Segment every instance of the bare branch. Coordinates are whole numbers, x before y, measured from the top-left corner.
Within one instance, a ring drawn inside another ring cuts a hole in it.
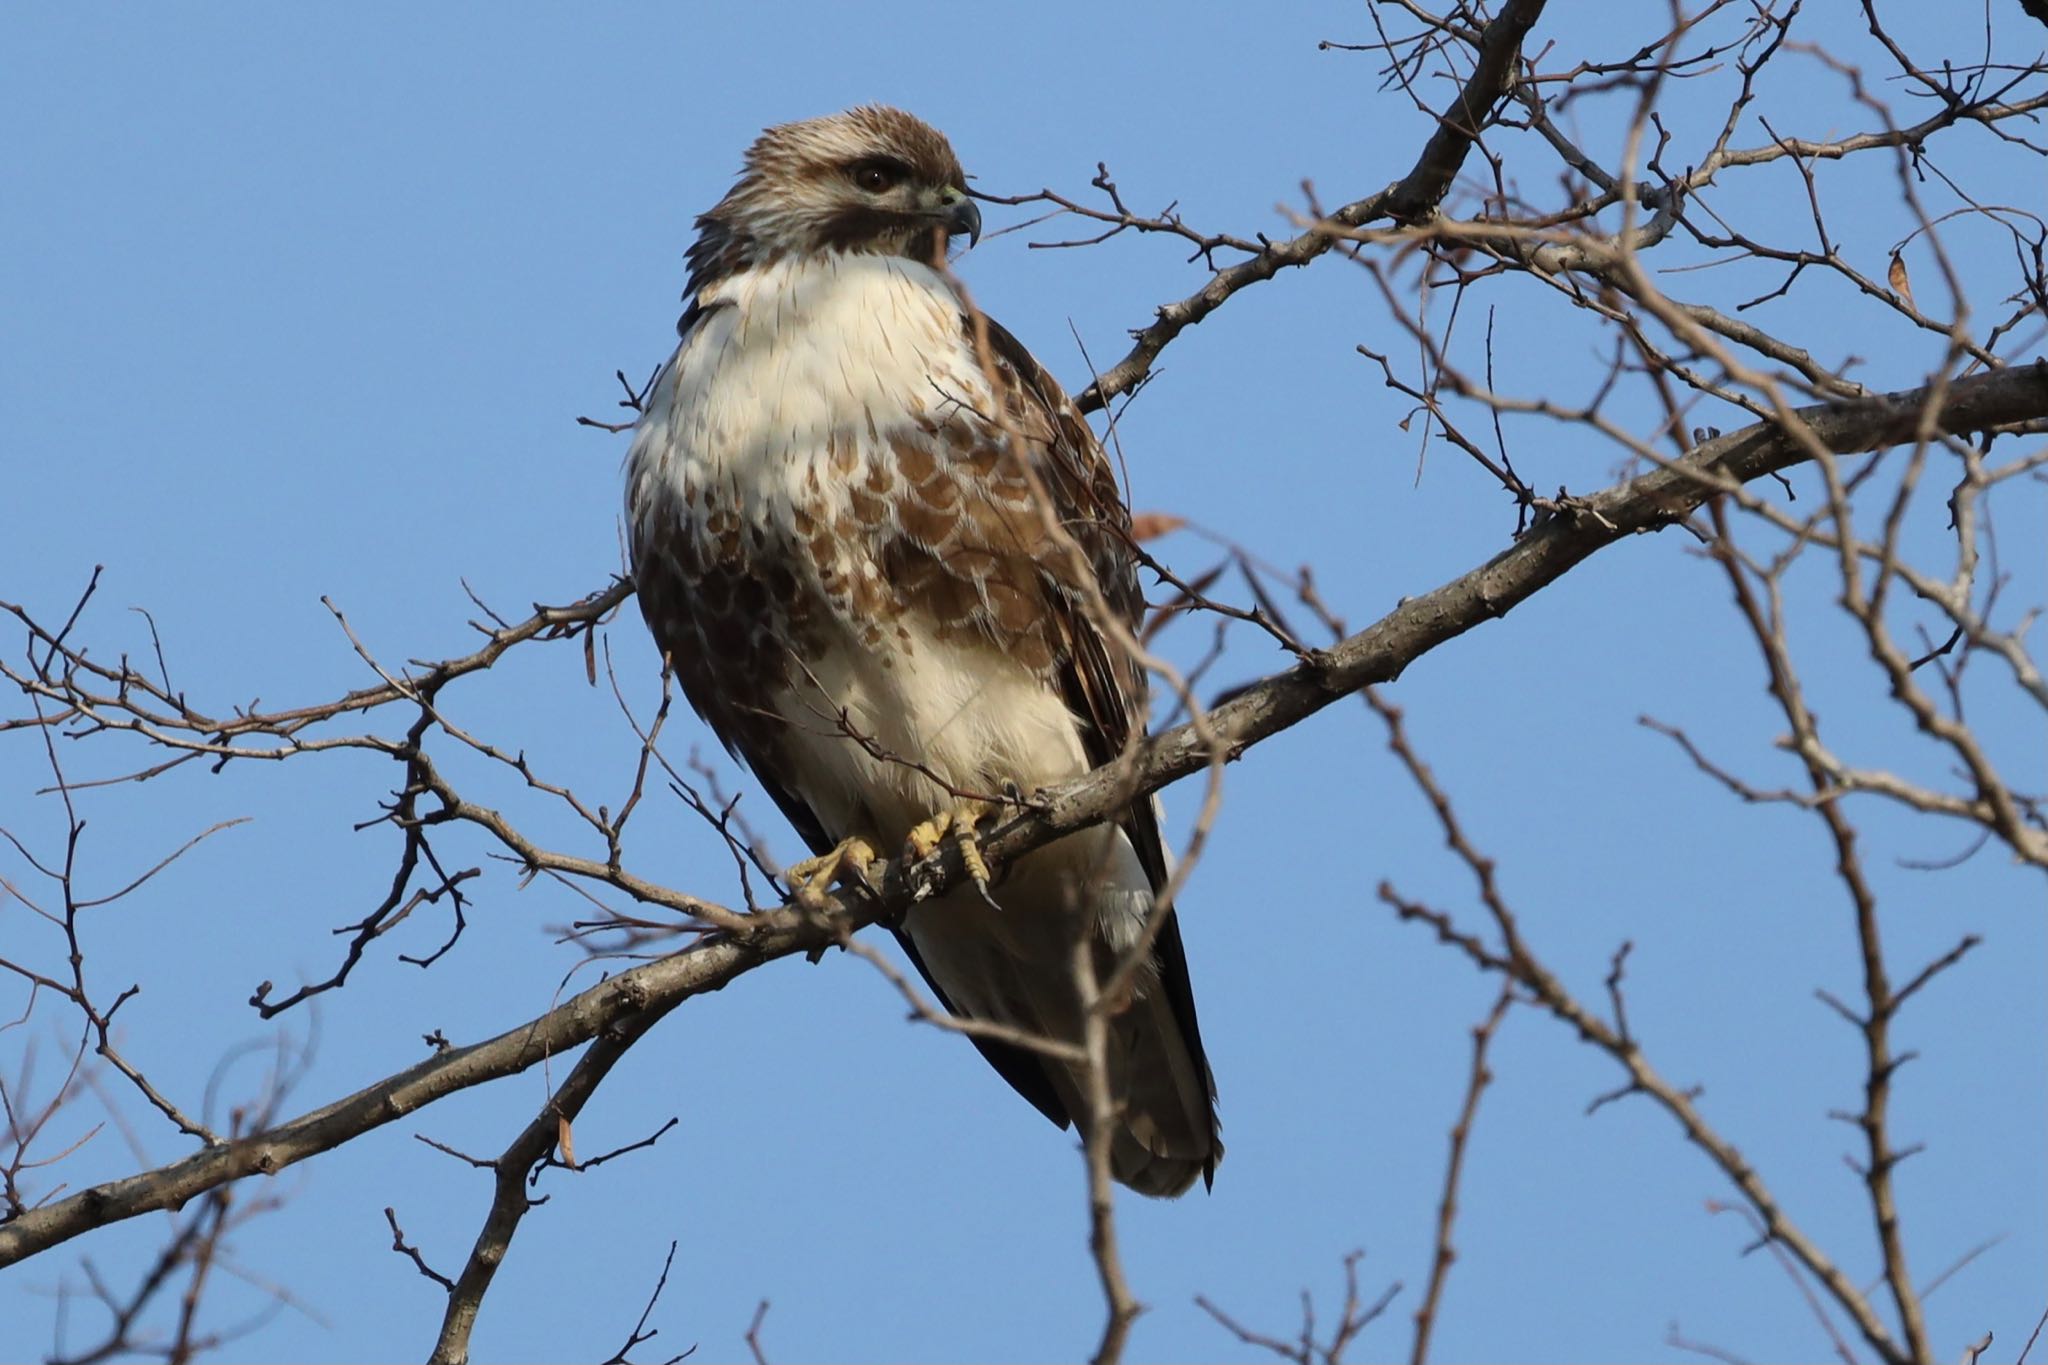
[[[1437,1219],[1436,1242],[1429,1280],[1422,1303],[1415,1315],[1415,1333],[1410,1355],[1411,1365],[1424,1365],[1444,1288],[1455,1255],[1451,1237],[1457,1210],[1457,1194],[1467,1145],[1482,1091],[1493,1078],[1486,1064],[1487,1047],[1514,999],[1512,981],[1506,981],[1485,1018],[1472,1031],[1472,1062],[1462,1107],[1450,1133],[1450,1150]]]
[[[1523,41],[1543,11],[1546,0],[1508,0],[1498,15],[1486,24],[1476,66],[1410,171],[1400,180],[1371,196],[1351,202],[1325,216],[1327,224],[1351,229],[1384,218],[1405,222],[1427,218],[1444,198],[1490,115],[1508,88]],[[1337,240],[1321,225],[1284,241],[1269,244],[1257,255],[1216,272],[1204,287],[1192,295],[1160,307],[1154,322],[1134,334],[1134,347],[1075,399],[1082,413],[1092,412],[1142,382],[1163,350],[1187,328],[1202,321],[1242,288],[1271,279],[1283,269],[1306,265],[1329,250]]]

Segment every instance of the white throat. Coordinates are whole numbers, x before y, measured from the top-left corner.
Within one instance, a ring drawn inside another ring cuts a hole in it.
[[[964,346],[960,300],[945,279],[932,268],[905,258],[863,253],[787,259],[738,273],[707,288],[698,300],[703,311],[658,382],[630,457],[634,484],[650,478],[679,493],[678,484],[729,486],[745,501],[752,497],[797,494],[806,472],[792,456],[824,457],[835,439],[869,445],[887,424],[953,401],[974,400],[986,387]]]

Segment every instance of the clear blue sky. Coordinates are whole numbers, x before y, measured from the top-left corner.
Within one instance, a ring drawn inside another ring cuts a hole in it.
[[[98,562],[108,569],[83,633],[102,652],[146,647],[137,605],[155,613],[175,682],[209,705],[311,701],[370,680],[317,599],[329,594],[384,660],[466,650],[464,579],[506,613],[598,588],[618,566],[619,439],[574,427],[668,353],[691,217],[717,198],[759,127],[872,99],[904,104],[946,130],[984,188],[1079,190],[1106,159],[1133,205],[1239,233],[1280,232],[1304,177],[1339,202],[1403,173],[1427,130],[1363,56],[1315,49],[1372,35],[1362,6],[814,6],[10,8],[1,20],[2,596],[59,618]],[[759,1298],[774,1359],[1051,1359],[1084,1353],[1100,1323],[1074,1148],[1003,1087],[963,1041],[917,1024],[865,963],[779,964],[677,1012],[616,1072],[577,1130],[598,1151],[681,1121],[656,1147],[579,1178],[551,1172],[477,1328],[478,1358],[597,1358],[625,1339],[672,1239],[681,1243],[653,1346],[731,1359]],[[1848,1129],[1824,1116],[1859,1100],[1858,1042],[1812,995],[1857,989],[1851,918],[1810,818],[1734,804],[1635,718],[1653,712],[1772,784],[1795,779],[1719,573],[1670,533],[1614,548],[1513,615],[1423,659],[1390,693],[1501,873],[1537,951],[1590,1000],[1619,941],[1633,938],[1631,1015],[1640,1039],[1859,1282],[1878,1273]],[[1304,1286],[1331,1315],[1344,1253],[1363,1247],[1365,1287],[1409,1286],[1357,1354],[1405,1354],[1469,1038],[1494,986],[1372,898],[1380,877],[1479,921],[1466,884],[1362,707],[1345,705],[1261,747],[1231,774],[1225,815],[1182,911],[1230,1151],[1212,1194],[1120,1204],[1142,1358],[1254,1359],[1191,1304],[1200,1292],[1248,1323],[1290,1334]],[[1732,1191],[1647,1103],[1582,1112],[1617,1074],[1548,1018],[1517,1011],[1503,1030],[1472,1151],[1438,1358],[1668,1360],[1667,1325],[1754,1357],[1820,1358],[1828,1343],[1744,1225],[1705,1209]],[[1136,503],[1226,529],[1274,561],[1313,563],[1332,602],[1358,624],[1499,550],[1513,521],[1497,489],[1439,444],[1416,481],[1416,435],[1355,344],[1410,355],[1361,271],[1332,260],[1242,296],[1174,347],[1122,430]],[[88,928],[94,982],[145,985],[121,1016],[129,1055],[193,1104],[225,1047],[270,1035],[243,1002],[257,981],[324,974],[391,872],[390,832],[351,833],[393,779],[388,763],[338,755],[93,793],[85,855],[90,886],[112,888],[215,819],[253,815]],[[1955,853],[1968,832],[1875,816],[1868,849],[1902,971],[1975,931],[1987,945],[1911,1008],[1895,1112],[1905,1226],[1923,1280],[1987,1237],[2005,1236],[1927,1304],[1942,1356],[1991,1328],[2016,1351],[2048,1285],[2041,886],[1991,853],[1935,876],[1893,864]],[[387,1204],[438,1269],[459,1269],[488,1200],[488,1181],[411,1138],[495,1153],[543,1100],[538,1074],[463,1095],[279,1178],[290,1205],[235,1237],[235,1259],[301,1299],[227,1358],[413,1359],[430,1345],[442,1296],[388,1249]],[[296,1112],[413,1062],[434,1028],[460,1042],[498,1032],[596,976],[550,933],[579,903],[450,841],[485,873],[467,937],[428,974],[393,960],[437,945],[446,925],[431,912],[374,949],[352,985],[285,1021],[319,1042]],[[1172,243],[1124,239],[1090,251],[1028,252],[1019,233],[988,241],[961,265],[976,297],[1073,386],[1123,352],[1124,332],[1204,278]],[[531,649],[449,698],[460,720],[600,799],[624,793],[634,739],[574,649]],[[1932,772],[1815,582],[1802,647],[1826,718],[1866,762]],[[1755,316],[1884,388],[1916,384],[1939,352],[1823,282]],[[87,1255],[114,1284],[133,1278],[163,1228],[154,1218],[98,1234],[0,1276],[0,1358],[49,1352],[56,1290]],[[1501,294],[1495,344],[1502,389],[1583,397],[1598,374],[1593,342],[1532,290]],[[735,896],[726,856],[688,812],[667,803],[641,817],[640,868],[708,896]],[[1813,67],[1787,60],[1765,92],[1780,132],[1816,135],[1866,124]],[[1516,426],[1515,452],[1536,485],[1608,483],[1619,454],[1557,428]],[[0,744],[0,823],[46,852],[62,835],[32,744]],[[1822,183],[1874,206],[1838,215],[1873,275],[1904,228],[1883,216],[1888,180],[1845,168]],[[1641,37],[1562,3],[1538,30],[1570,61],[1624,56]],[[2012,602],[2041,602],[2040,495],[2004,523]],[[1753,223],[1797,222],[1798,178],[1786,166],[1725,188]],[[2014,776],[2039,771],[2040,723],[1986,704],[1981,722]],[[797,843],[692,720],[671,745],[717,762],[785,857]],[[632,615],[609,638],[629,695],[651,705],[657,662]],[[2035,203],[2040,180],[1998,182],[1988,137],[1962,135],[1943,168]],[[134,1169],[112,1130],[62,1168],[74,1185]],[[573,837],[545,806],[503,785],[478,790],[539,831]],[[71,745],[74,778],[137,766],[138,751]],[[1236,682],[1283,662],[1245,636],[1214,677]],[[50,951],[20,907],[0,905],[7,951]],[[153,1115],[127,1105],[152,1160],[185,1150]],[[1813,20],[1851,61],[1872,56],[1849,16]],[[266,1302],[230,1279],[212,1305],[224,1323]],[[1670,288],[1740,298],[1738,282],[1678,274]],[[74,1300],[69,1345],[89,1345],[102,1324]],[[1184,535],[1159,548],[1191,571],[1208,547]],[[60,1012],[44,1003],[35,1024],[48,1068]],[[1999,8],[2023,61],[2042,38]],[[1547,193],[1555,163],[1528,159],[1531,192]],[[1597,155],[1617,149],[1589,108]]]

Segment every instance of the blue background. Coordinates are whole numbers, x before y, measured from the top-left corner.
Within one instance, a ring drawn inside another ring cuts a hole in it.
[[[945,128],[983,189],[1081,192],[1104,159],[1133,205],[1233,233],[1286,233],[1305,178],[1335,204],[1404,174],[1429,128],[1365,55],[1315,47],[1373,37],[1361,6],[890,5],[878,6],[11,7],[0,17],[5,361],[0,368],[0,596],[59,620],[97,563],[107,575],[81,630],[99,654],[148,648],[139,605],[161,628],[173,680],[203,706],[310,702],[373,680],[318,599],[327,593],[386,664],[470,649],[462,578],[507,616],[596,589],[618,568],[619,438],[576,428],[668,353],[692,217],[717,199],[761,126],[879,99]],[[626,1338],[672,1238],[681,1244],[650,1347],[732,1359],[760,1298],[771,1359],[1048,1359],[1084,1354],[1100,1325],[1075,1148],[1006,1090],[961,1039],[913,1023],[875,970],[839,955],[772,966],[671,1016],[617,1071],[576,1128],[586,1155],[681,1122],[653,1148],[579,1177],[550,1172],[476,1329],[478,1359],[597,1358]],[[1546,961],[1590,1004],[1624,938],[1636,1035],[1858,1283],[1880,1271],[1849,1129],[1825,1115],[1860,1101],[1860,1044],[1812,993],[1860,991],[1852,917],[1818,822],[1786,807],[1742,807],[1635,719],[1654,713],[1765,786],[1799,781],[1720,573],[1675,532],[1614,547],[1510,616],[1426,657],[1390,690]],[[1258,1359],[1192,1305],[1198,1292],[1259,1329],[1290,1336],[1305,1286],[1332,1319],[1346,1251],[1364,1248],[1363,1287],[1408,1286],[1356,1353],[1402,1355],[1427,1270],[1446,1141],[1492,984],[1374,899],[1380,878],[1481,924],[1468,883],[1362,707],[1346,703],[1260,747],[1231,773],[1224,814],[1182,909],[1230,1149],[1213,1194],[1119,1204],[1142,1358]],[[1819,1358],[1827,1338],[1743,1222],[1707,1209],[1733,1191],[1640,1099],[1583,1112],[1619,1073],[1550,1019],[1517,1009],[1503,1027],[1470,1153],[1439,1358],[1683,1359],[1667,1328],[1757,1357]],[[1365,273],[1335,258],[1246,292],[1175,344],[1120,428],[1136,504],[1220,529],[1283,566],[1305,562],[1356,627],[1506,545],[1513,509],[1479,469],[1413,425],[1357,343],[1415,362]],[[387,760],[336,753],[92,791],[82,880],[108,891],[217,819],[252,815],[87,924],[89,978],[104,999],[142,981],[120,1020],[126,1054],[193,1106],[224,1048],[273,1035],[243,1003],[256,982],[325,976],[348,924],[384,895],[397,843],[388,828],[353,833],[397,774]],[[1894,1112],[1905,1235],[1922,1282],[1987,1237],[2004,1237],[1927,1303],[1939,1355],[1991,1329],[2016,1351],[2046,1284],[2041,886],[1994,850],[1935,875],[1896,865],[1959,852],[1970,834],[1861,805],[1897,979],[1972,931],[1986,944],[1910,1007]],[[494,1154],[543,1101],[539,1073],[463,1094],[247,1191],[290,1199],[231,1238],[233,1263],[298,1297],[227,1358],[374,1359],[424,1355],[442,1295],[389,1249],[386,1204],[437,1269],[458,1270],[489,1198],[488,1180],[411,1137]],[[431,910],[374,947],[351,985],[280,1021],[318,1053],[287,1111],[305,1110],[419,1059],[429,1030],[468,1042],[533,1016],[599,972],[550,932],[585,907],[451,835],[450,865],[486,867],[467,935],[427,974],[393,959],[439,945],[447,920]],[[1207,278],[1179,242],[1128,235],[1087,251],[1027,251],[1025,241],[1089,235],[1064,221],[988,240],[960,266],[977,299],[1074,387],[1124,353],[1126,331]],[[614,807],[629,786],[635,739],[574,646],[528,647],[446,697],[451,718]],[[1794,642],[1829,736],[1856,763],[1947,781],[1832,608],[1826,561],[1795,574]],[[1583,402],[1603,372],[1604,344],[1550,291],[1515,281],[1465,301],[1455,355],[1477,373],[1488,302],[1500,389]],[[77,1261],[126,1286],[165,1232],[157,1216],[95,1234],[0,1276],[0,1357],[50,1352],[60,1286],[70,1286],[68,1349],[98,1340]],[[1919,383],[1942,346],[1819,274],[1750,317],[1883,388]],[[1909,229],[1881,153],[1820,171],[1842,249],[1874,278]],[[678,887],[736,900],[728,858],[694,815],[662,798],[637,816],[633,865]],[[1869,126],[1838,80],[1792,52],[1767,73],[1757,105],[1780,132],[1816,136]],[[1539,489],[1604,487],[1624,456],[1579,429],[1511,421],[1510,450]],[[1811,240],[1798,174],[1784,164],[1725,175],[1712,204],[1774,240]],[[1547,67],[1625,56],[1658,29],[1618,7],[1551,6]],[[45,855],[63,838],[37,745],[0,743],[0,823]],[[1967,128],[1933,147],[1961,183],[2038,207],[2039,163]],[[2016,783],[2039,776],[2042,732],[1980,669],[1971,716]],[[2000,495],[2009,604],[2043,601],[2038,484]],[[1668,94],[1676,166],[1698,159],[1733,89],[1727,68]],[[452,756],[480,799],[575,852],[598,852],[541,797]],[[797,843],[693,719],[681,717],[669,750],[702,750],[784,858]],[[607,635],[623,687],[644,715],[657,695],[655,656],[631,610]],[[32,1035],[45,1090],[75,1027],[49,999],[5,1042],[8,1073]],[[1772,287],[1776,273],[1741,267],[1661,277],[1676,294],[1726,305]],[[2010,259],[1996,234],[1966,219],[1947,238],[1992,305]],[[136,1168],[112,1128],[48,1174],[77,1186]],[[62,943],[21,907],[0,901],[5,951],[56,968]],[[1879,62],[1857,15],[1814,12],[1800,29],[1850,62]],[[141,767],[142,750],[102,741],[63,749],[74,780]],[[1589,150],[1614,164],[1625,95],[1575,107]],[[106,1077],[152,1163],[183,1154],[176,1133]],[[215,1327],[265,1310],[263,1290],[229,1273],[208,1296]],[[1915,51],[1973,59],[1981,39],[1898,14]],[[1211,686],[1280,668],[1278,651],[1240,632]],[[1554,198],[1555,158],[1503,136],[1531,198]],[[1186,532],[1156,547],[1186,574],[1216,553]],[[236,1063],[222,1096],[261,1089],[262,1052]],[[2020,61],[2040,42],[2015,9],[1997,20]],[[101,1116],[85,1097],[52,1130],[61,1146]],[[1913,542],[1939,567],[1938,495]],[[1940,298],[1928,257],[1908,254],[1924,302]],[[1199,658],[1207,632],[1178,629],[1175,657]],[[1195,793],[1167,793],[1183,833]]]

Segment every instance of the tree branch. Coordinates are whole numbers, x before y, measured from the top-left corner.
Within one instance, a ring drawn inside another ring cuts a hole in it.
[[[1135,332],[1133,348],[1075,399],[1082,413],[1093,412],[1146,378],[1158,356],[1181,332],[1205,319],[1240,289],[1272,278],[1285,268],[1303,266],[1327,252],[1339,239],[1330,229],[1352,229],[1382,218],[1407,223],[1427,219],[1449,191],[1479,135],[1508,89],[1523,41],[1543,10],[1546,0],[1510,0],[1481,33],[1477,63],[1449,110],[1438,116],[1438,126],[1412,168],[1401,180],[1369,196],[1337,208],[1314,227],[1285,241],[1271,243],[1251,258],[1218,271],[1196,293],[1158,308],[1155,322]]]

